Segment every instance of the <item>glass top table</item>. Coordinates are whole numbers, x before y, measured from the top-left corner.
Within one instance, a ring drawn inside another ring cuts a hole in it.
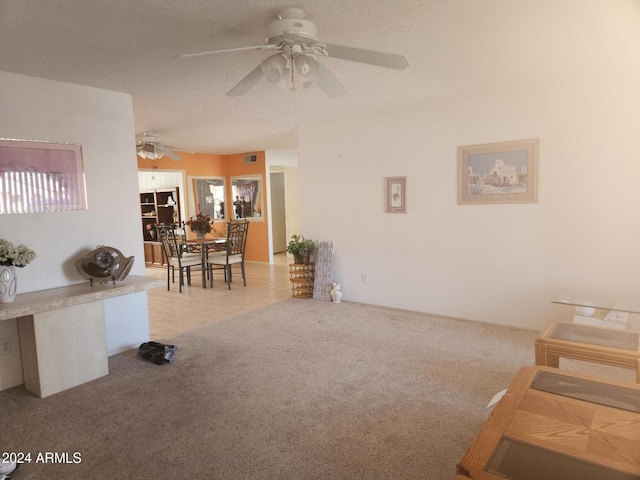
[[[636,381],[640,384],[640,332],[625,330],[618,330],[600,327],[583,325],[572,323],[550,322],[535,340],[535,363],[540,366],[559,367],[560,358],[565,358],[602,364],[631,369],[636,371]]]
[[[551,303],[568,305],[578,307],[589,307],[599,309],[631,313],[640,313],[640,298],[624,297],[620,298],[614,295],[605,295],[586,291],[575,290],[571,291],[563,291],[554,296]]]
[[[573,324],[557,323],[553,329],[549,332],[548,337],[555,339],[601,346],[605,347],[625,350],[638,351],[639,343],[639,334],[627,331],[597,329]]]
[[[637,451],[640,434],[640,386],[546,367],[523,367],[519,372],[458,465],[456,472],[478,480],[495,480],[509,478],[524,480],[546,480],[557,477],[566,480],[593,478],[615,480],[640,480],[640,456]]]

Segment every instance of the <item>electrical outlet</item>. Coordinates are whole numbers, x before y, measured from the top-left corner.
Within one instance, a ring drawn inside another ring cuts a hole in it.
[[[367,284],[368,282],[368,277],[366,273],[362,273],[361,276],[361,281],[363,284]]]
[[[8,338],[4,338],[0,339],[0,355],[10,354],[12,351],[12,346],[11,337],[6,337]]]

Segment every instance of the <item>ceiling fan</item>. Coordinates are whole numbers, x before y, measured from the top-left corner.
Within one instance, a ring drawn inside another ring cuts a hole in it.
[[[192,154],[196,152],[188,150],[161,144],[154,132],[142,132],[137,138],[137,155],[141,157],[153,160],[158,159],[165,155],[175,161],[181,160],[181,157],[177,155],[174,151],[184,152]]]
[[[297,8],[285,8],[278,14],[278,19],[270,23],[267,28],[267,44],[261,45],[187,54],[177,57],[182,58],[246,50],[277,50],[278,52],[262,62],[227,93],[228,96],[239,96],[244,94],[264,77],[270,82],[282,86],[289,86],[294,90],[298,84],[305,88],[314,83],[330,98],[339,98],[347,93],[346,87],[319,61],[319,57],[326,56],[362,63],[401,70],[406,69],[409,63],[405,56],[350,47],[319,43],[317,39],[318,27],[313,23],[305,19],[304,10]]]

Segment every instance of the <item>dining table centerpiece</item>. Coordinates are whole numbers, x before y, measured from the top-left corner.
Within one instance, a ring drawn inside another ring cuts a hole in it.
[[[0,239],[0,303],[10,303],[14,301],[17,291],[17,279],[15,267],[22,268],[28,264],[36,258],[36,252],[21,244],[17,246],[5,239]]]
[[[202,213],[198,213],[195,217],[191,217],[185,224],[189,227],[191,231],[196,233],[197,238],[204,238],[205,234],[212,232],[212,221],[209,215],[206,215]]]

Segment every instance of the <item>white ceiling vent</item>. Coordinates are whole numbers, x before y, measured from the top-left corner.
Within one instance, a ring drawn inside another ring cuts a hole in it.
[[[251,154],[253,155],[245,155],[244,160],[246,164],[255,163],[257,163],[257,155],[255,154]]]

